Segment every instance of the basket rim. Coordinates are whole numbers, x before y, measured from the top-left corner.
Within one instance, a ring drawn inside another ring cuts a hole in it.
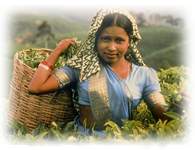
[[[26,49],[23,49],[16,52],[14,56],[14,60],[16,60],[20,62],[21,64],[30,69],[35,70],[38,68],[33,68],[27,65],[20,59],[18,58],[20,57],[18,57],[21,52],[27,52],[32,50],[43,51],[53,52],[53,50],[52,49],[44,48],[30,48]]]

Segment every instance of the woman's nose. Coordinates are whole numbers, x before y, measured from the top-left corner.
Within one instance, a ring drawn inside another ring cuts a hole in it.
[[[108,46],[108,48],[111,52],[112,51],[116,50],[116,44],[114,42],[110,42]]]

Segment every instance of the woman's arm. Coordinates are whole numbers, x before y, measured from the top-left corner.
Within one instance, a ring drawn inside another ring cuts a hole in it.
[[[160,119],[165,120],[169,119],[168,117],[163,114],[168,110],[168,106],[165,100],[163,95],[162,95],[160,91],[161,91],[159,80],[157,74],[155,70],[151,68],[147,68],[146,71],[145,87],[144,88],[143,97],[146,103],[151,111],[153,115],[156,120]]]
[[[167,120],[171,119],[169,118],[163,114],[167,111],[167,107],[168,108],[163,95],[159,92],[158,91],[154,92],[156,91],[153,92],[147,96],[145,101],[149,107],[149,108],[151,111],[155,119]]]
[[[75,44],[75,40],[73,39],[66,39],[59,42],[59,43],[52,53],[48,58],[46,61],[47,63],[47,65],[43,64],[39,64],[39,65],[29,85],[29,91],[32,93],[40,93],[52,91],[56,90],[59,86],[58,80],[55,77],[52,72],[52,68],[48,66],[54,66],[59,57],[70,45]]]

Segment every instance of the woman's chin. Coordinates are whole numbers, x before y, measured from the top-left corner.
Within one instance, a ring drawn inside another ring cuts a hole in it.
[[[106,63],[112,65],[110,64],[114,64],[118,62],[118,59],[114,58],[116,59],[106,59],[105,61]]]
[[[101,60],[107,64],[112,65],[110,64],[115,64],[120,60],[116,57],[101,57]]]

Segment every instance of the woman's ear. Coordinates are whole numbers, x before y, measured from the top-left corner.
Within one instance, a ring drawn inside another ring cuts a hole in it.
[[[129,41],[128,45],[128,49],[132,48],[131,47],[131,41]]]

